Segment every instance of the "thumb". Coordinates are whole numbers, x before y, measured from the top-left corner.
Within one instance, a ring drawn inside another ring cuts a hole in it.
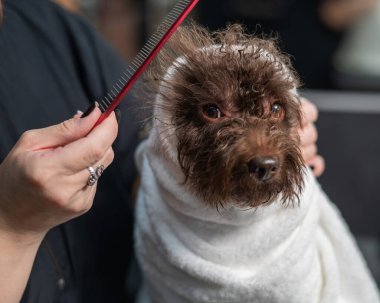
[[[59,124],[44,128],[28,131],[24,134],[20,140],[22,145],[27,149],[32,150],[37,150],[53,148],[66,145],[83,137],[89,133],[101,114],[100,109],[96,107],[89,115],[82,119],[77,113],[74,117]]]

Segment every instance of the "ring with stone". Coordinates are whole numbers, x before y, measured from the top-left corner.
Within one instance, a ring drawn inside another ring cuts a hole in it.
[[[98,178],[97,173],[94,169],[94,168],[90,166],[88,167],[87,168],[88,172],[89,170],[90,175],[88,180],[87,183],[88,186],[92,186],[97,182]]]
[[[103,173],[105,168],[104,165],[98,165],[100,166],[96,167],[95,172],[96,175],[98,179],[99,179],[102,174]]]

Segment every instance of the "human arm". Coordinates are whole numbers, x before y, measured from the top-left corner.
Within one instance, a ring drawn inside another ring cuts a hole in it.
[[[322,156],[318,155],[317,145],[318,133],[316,128],[314,124],[318,118],[318,111],[315,105],[305,98],[301,98],[302,118],[302,126],[298,129],[298,133],[300,137],[301,145],[301,149],[302,155],[307,165],[311,167],[315,176],[319,177],[323,173],[325,168],[325,164],[324,160]]]
[[[88,134],[100,114],[99,109],[95,109],[88,117],[82,119],[77,116],[60,124],[47,128],[29,131],[23,134],[12,150],[0,165],[0,292],[3,301],[8,303],[19,302],[27,281],[38,248],[47,231],[57,225],[67,221],[84,213],[91,207],[97,186],[87,186],[87,181],[89,177],[88,166],[109,165],[113,159],[113,151],[111,145],[116,137],[117,131],[117,123],[113,114],[100,125]]]

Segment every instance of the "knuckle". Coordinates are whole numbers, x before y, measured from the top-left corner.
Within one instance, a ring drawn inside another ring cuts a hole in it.
[[[48,174],[43,167],[39,167],[39,166],[36,162],[32,162],[25,166],[24,175],[24,177],[26,181],[26,184],[32,188],[42,191],[47,187],[48,178]]]
[[[73,127],[73,120],[71,119],[67,120],[66,120],[59,124],[59,129],[61,133],[65,134],[71,132],[71,131]]]
[[[85,212],[83,206],[82,207],[81,203],[74,203],[70,205],[69,210],[72,214],[80,214]]]
[[[60,207],[61,208],[67,208],[67,204],[68,206],[70,203],[71,198],[70,194],[66,191],[59,191],[61,192],[54,193],[52,199],[56,205]]]
[[[325,162],[324,158],[320,155],[317,155],[316,157],[316,161],[323,169],[325,166]]]
[[[77,214],[78,215],[83,214],[87,212],[91,209],[92,205],[92,199],[88,199],[86,200],[76,201],[76,203],[73,203],[70,208],[70,210],[73,214]]]
[[[313,122],[315,122],[318,118],[318,110],[316,106],[311,102],[305,99],[303,99],[301,104],[302,108],[303,115],[302,116],[304,123]]]
[[[92,145],[92,146],[89,153],[90,161],[94,163],[97,162],[103,157],[104,153],[104,149],[100,146],[96,145]]]
[[[311,103],[312,107],[313,115],[313,122],[315,122],[318,118],[319,113],[318,109],[315,104]]]
[[[115,115],[113,113],[112,119],[110,119],[110,130],[113,135],[116,135],[118,131],[118,123]]]
[[[116,138],[118,131],[119,125],[116,119],[114,119],[113,124],[113,133],[115,137]]]
[[[305,129],[304,129],[299,132],[299,133],[301,145],[306,146],[310,143],[311,139],[310,141],[310,136],[308,135],[308,131]]]
[[[305,144],[310,143],[314,143],[317,141],[318,137],[318,132],[314,124],[311,123],[306,126],[305,126],[303,130],[300,131],[301,141]]]
[[[86,213],[90,210],[92,206],[92,202],[88,202],[84,204],[81,208],[81,213]]]
[[[111,147],[107,153],[106,158],[106,165],[110,165],[113,161],[115,156],[115,154],[112,148]]]
[[[308,151],[307,148],[301,148],[301,152],[304,159],[309,159],[308,155]]]
[[[312,137],[314,142],[316,142],[318,139],[318,131],[315,125],[313,123],[312,125]]]
[[[301,137],[302,141],[303,140],[303,136],[304,138],[308,130],[308,126],[304,126],[304,127],[299,129],[298,132],[298,133]]]
[[[32,130],[26,130],[21,136],[19,140],[20,144],[23,145],[33,145],[36,139],[35,132]]]
[[[323,157],[322,157],[319,155],[318,155],[313,159],[312,164],[314,167],[314,175],[317,177],[321,176],[323,173],[325,169],[325,165]]]
[[[309,145],[305,148],[305,152],[310,156],[314,156],[316,154],[317,150],[317,148],[315,144],[311,144]]]
[[[301,146],[300,149],[303,156],[305,155],[307,150],[307,146]]]
[[[110,127],[108,128],[109,136],[112,140],[112,142],[116,139],[118,131],[118,122],[117,124],[116,119],[112,119],[111,124],[110,122]]]
[[[309,161],[316,155],[317,151],[317,146],[315,144],[311,144],[311,145],[306,146],[302,148],[301,147],[301,151],[303,158],[307,161]]]

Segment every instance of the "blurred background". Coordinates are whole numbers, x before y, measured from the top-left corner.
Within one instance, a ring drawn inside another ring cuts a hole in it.
[[[279,43],[283,51],[291,55],[295,68],[299,72],[303,84],[302,93],[319,107],[320,117],[317,125],[319,132],[319,150],[326,160],[326,170],[320,181],[323,187],[330,197],[339,207],[355,236],[379,285],[380,285],[380,194],[377,190],[380,184],[380,0],[201,0],[191,17],[211,29],[223,28],[227,23],[238,22],[243,23],[250,32],[278,37]],[[65,7],[87,18],[126,60],[131,60],[157,25],[166,15],[176,1],[170,0],[55,0]]]
[[[305,88],[314,89],[348,89],[380,91],[380,42],[378,30],[380,26],[380,5],[379,0],[268,0],[201,0],[192,17],[212,30],[223,28],[227,23],[238,22],[245,24],[250,32],[278,37],[282,50],[292,56],[294,65],[300,74]],[[98,30],[119,52],[125,59],[131,59],[160,21],[174,4],[174,0],[55,0],[70,10],[82,15],[95,25]]]

